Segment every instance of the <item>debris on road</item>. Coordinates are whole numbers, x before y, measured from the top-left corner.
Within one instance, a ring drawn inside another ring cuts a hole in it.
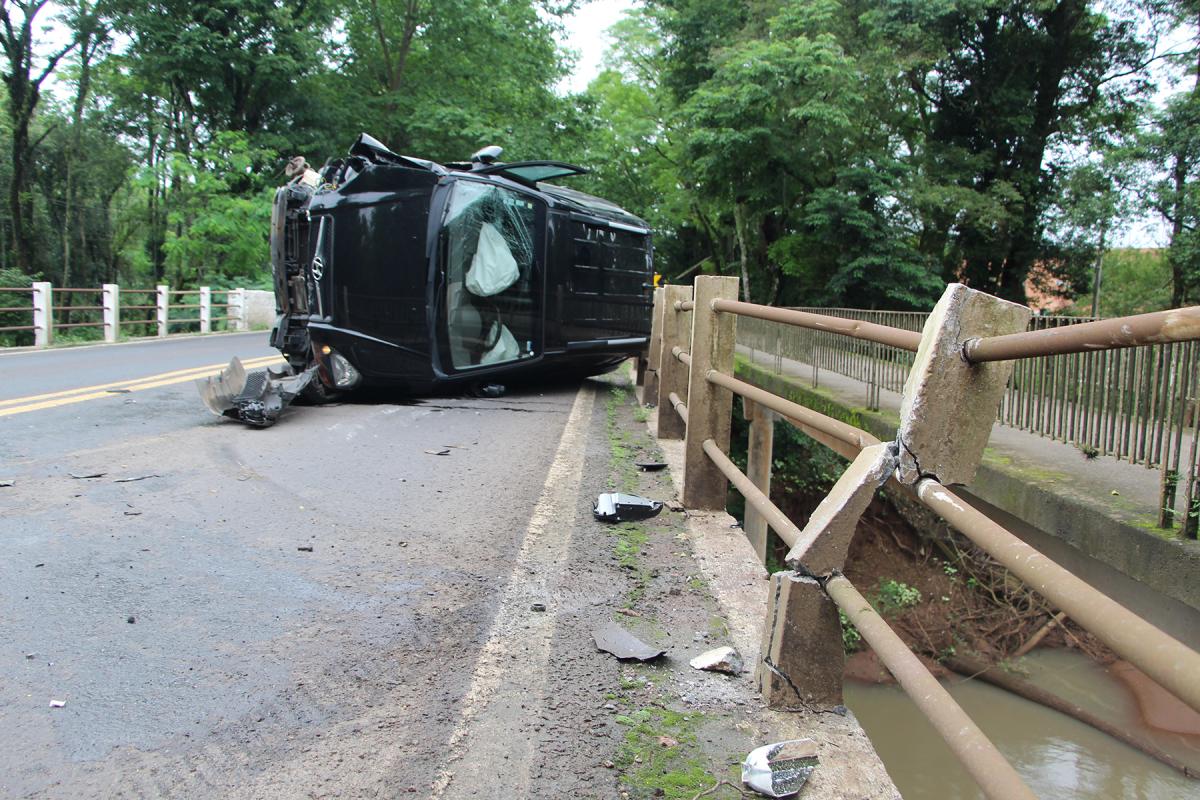
[[[470,394],[477,397],[496,398],[504,396],[507,392],[507,388],[504,384],[492,383],[484,384],[474,387]]]
[[[0,479],[0,487],[12,487],[16,484],[14,479]]]
[[[125,516],[137,516],[142,515],[143,512],[139,511],[127,511],[123,512]]]
[[[157,474],[147,474],[138,476],[114,479],[112,483],[122,483],[135,482],[153,478],[162,477]]]
[[[710,650],[691,659],[689,663],[692,668],[699,670],[718,672],[734,675],[740,675],[743,671],[744,665],[743,660],[737,650],[729,646],[725,646]]]
[[[131,615],[129,616],[128,616],[126,620],[127,624],[135,624],[136,620],[135,616]]]
[[[105,393],[120,394],[127,394],[132,392],[132,390],[128,388],[120,388],[116,389],[107,389]]]
[[[239,359],[235,357],[219,375],[197,380],[196,384],[204,403],[214,414],[231,418],[255,427],[267,427],[272,426],[288,405],[316,378],[316,365],[296,374],[289,367],[279,372],[267,369],[247,373]]]
[[[64,700],[51,699],[49,702],[49,708],[62,708],[66,706],[66,701]]]
[[[37,654],[36,652],[27,652],[24,657],[28,660],[31,660],[35,658]]]
[[[297,550],[301,552],[313,552],[314,550],[313,546],[308,545],[306,546],[297,546]]]
[[[427,449],[423,451],[427,454],[438,456],[445,456],[450,454],[450,449]]]
[[[799,792],[817,766],[818,760],[816,743],[811,739],[796,739],[766,745],[755,749],[746,758],[742,766],[742,782],[763,795],[776,798],[792,796]]]
[[[669,748],[679,746],[679,741],[669,736],[662,735],[657,737],[657,741],[659,745],[665,748]]]
[[[635,462],[635,464],[641,471],[648,472],[659,471],[664,469],[667,467],[667,463],[663,462]]]
[[[632,609],[624,608],[620,608],[615,612],[625,616],[634,617],[641,617],[642,614]]]
[[[675,512],[681,512],[685,510],[683,505],[679,502],[674,500],[666,501],[666,506],[670,511]]]
[[[531,605],[531,611],[536,612],[545,612],[547,608],[545,604],[540,602],[536,602]]]
[[[72,473],[68,473],[71,478],[79,480],[90,479],[104,477],[107,473],[103,472],[89,473],[83,473],[79,474],[71,472]]]
[[[599,495],[593,509],[593,513],[596,519],[607,522],[614,522],[637,521],[654,517],[663,509],[663,503],[634,495],[619,493],[606,493]]]
[[[627,660],[650,661],[663,655],[666,650],[651,647],[620,626],[610,622],[605,627],[595,630],[592,635],[597,649],[611,654],[619,660]]]

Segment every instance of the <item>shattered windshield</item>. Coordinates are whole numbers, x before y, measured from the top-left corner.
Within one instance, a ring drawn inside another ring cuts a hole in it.
[[[517,192],[480,182],[459,181],[454,184],[444,223],[447,285],[445,313],[452,366],[457,369],[504,362],[534,356],[536,298],[533,291],[535,209],[532,201]]]

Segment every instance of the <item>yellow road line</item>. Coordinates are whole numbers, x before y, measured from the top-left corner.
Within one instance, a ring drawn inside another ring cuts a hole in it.
[[[0,417],[72,404],[105,397],[113,397],[117,394],[106,390],[117,386],[135,392],[184,382],[217,374],[228,365],[218,364],[169,372],[136,379],[68,390],[52,393],[0,401],[0,410]],[[267,356],[243,361],[243,366],[251,369],[265,366],[283,359],[279,356]]]

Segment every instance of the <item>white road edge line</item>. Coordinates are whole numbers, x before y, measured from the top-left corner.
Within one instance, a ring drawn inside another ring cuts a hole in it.
[[[561,520],[578,502],[585,456],[587,432],[594,404],[595,388],[587,382],[578,391],[538,501],[534,509],[509,580],[501,596],[498,609],[462,703],[459,720],[447,744],[447,757],[429,795],[431,800],[443,797],[456,775],[450,768],[463,757],[479,716],[494,701],[521,700],[530,712],[542,699],[520,693],[516,698],[496,697],[503,681],[514,673],[512,665],[518,662],[523,685],[539,685],[535,678],[546,670],[554,613],[530,614],[530,601],[546,600],[547,579],[565,570],[573,524]],[[528,749],[531,743],[509,728],[505,741],[479,741],[472,749]],[[509,777],[527,787],[529,778],[527,758],[516,764],[511,758],[504,764]],[[490,789],[495,789],[496,772],[486,773]],[[528,795],[509,784],[512,798]],[[468,770],[482,766],[475,762],[463,766]],[[548,531],[552,521],[561,523]]]

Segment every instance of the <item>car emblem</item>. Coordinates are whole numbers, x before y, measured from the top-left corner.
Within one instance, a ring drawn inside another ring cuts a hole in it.
[[[323,261],[319,256],[315,256],[310,267],[314,278],[318,281],[322,280],[324,267]]]

